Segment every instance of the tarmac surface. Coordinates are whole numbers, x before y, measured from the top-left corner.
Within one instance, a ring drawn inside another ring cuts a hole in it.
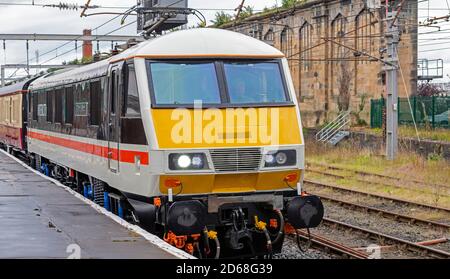
[[[69,192],[27,169],[0,151],[0,258],[23,258],[30,259],[37,258],[41,259],[56,258],[96,258],[121,259],[125,258],[154,259],[172,259],[177,257],[153,244],[142,236],[119,224],[107,216],[99,212]]]

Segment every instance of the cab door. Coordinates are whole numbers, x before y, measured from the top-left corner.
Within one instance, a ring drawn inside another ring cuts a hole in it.
[[[119,97],[121,93],[122,82],[121,75],[122,65],[113,65],[110,69],[108,81],[109,85],[108,96],[108,131],[107,135],[108,143],[108,166],[110,171],[114,173],[119,173],[120,151],[120,110]]]

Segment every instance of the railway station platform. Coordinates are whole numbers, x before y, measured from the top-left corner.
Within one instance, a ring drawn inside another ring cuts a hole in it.
[[[161,243],[154,239],[149,240],[147,235],[131,230],[104,214],[63,187],[57,185],[27,168],[0,150],[0,258],[37,258],[41,259],[58,258],[76,258],[78,254],[82,259],[89,258],[99,259],[103,258],[114,259],[134,258],[145,259],[168,259],[185,258],[182,253],[172,252],[169,247],[165,247],[165,243],[161,239]]]

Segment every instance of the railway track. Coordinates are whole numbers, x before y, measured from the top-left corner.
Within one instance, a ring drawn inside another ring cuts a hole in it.
[[[365,253],[352,248],[335,241],[316,234],[311,233],[310,235],[311,239],[311,243],[312,247],[319,249],[324,250],[328,253],[332,253],[339,256],[343,258],[362,259],[368,259],[368,254]],[[298,237],[305,241],[309,241],[308,233],[302,230],[297,230]],[[291,235],[291,237],[295,237],[295,235]]]
[[[395,245],[412,252],[419,254],[419,255],[442,259],[450,259],[450,253],[445,251],[440,250],[430,247],[422,245],[406,240],[375,231],[367,229],[346,223],[328,218],[324,218],[322,224],[326,226],[333,227],[337,227],[341,229],[360,233],[366,237],[369,237],[384,245],[388,244]]]
[[[405,205],[412,205],[418,207],[450,213],[450,209],[442,207],[425,204],[411,201],[397,198],[390,197],[378,194],[375,194],[357,190],[349,189],[341,186],[328,184],[310,180],[308,179],[304,179],[304,183],[324,188],[327,188],[338,191],[353,194],[357,194],[374,198],[378,199],[382,199],[387,201]]]
[[[410,216],[381,209],[343,200],[334,198],[328,196],[315,194],[323,200],[329,201],[340,205],[346,207],[359,210],[363,212],[372,212],[377,214],[383,217],[387,217],[395,220],[401,222],[405,222],[411,224],[420,224],[440,230],[447,231],[450,229],[450,225],[429,220]]]
[[[308,163],[308,165],[311,165],[326,168],[326,169],[351,172],[363,176],[371,176],[380,178],[393,180],[397,181],[408,182],[417,184],[421,185],[425,185],[433,187],[440,187],[445,188],[450,190],[450,185],[448,185],[437,183],[428,183],[426,182],[413,179],[401,178],[393,176],[385,175],[376,173],[361,171],[340,167],[314,163]],[[334,176],[340,176],[344,178],[345,178],[345,176],[337,175]],[[310,170],[309,168],[308,171]]]
[[[410,191],[412,191],[422,193],[428,195],[436,195],[432,191],[428,191],[421,189],[417,187],[409,187],[397,185],[388,184],[380,182],[374,181],[370,181],[363,179],[356,178],[354,177],[337,174],[327,172],[309,168],[306,170],[311,173],[314,173],[339,179],[348,179],[350,178],[362,183],[368,183],[381,186],[386,186],[403,189]],[[450,197],[450,195],[448,194],[438,194],[438,196],[443,197]],[[450,192],[450,188],[446,188],[448,192],[449,190]],[[439,187],[443,187],[441,186],[436,186]]]

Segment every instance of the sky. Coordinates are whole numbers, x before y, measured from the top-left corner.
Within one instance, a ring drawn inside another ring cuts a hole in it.
[[[0,32],[5,34],[16,33],[28,34],[33,33],[79,34],[86,28],[93,29],[114,17],[114,15],[102,15],[80,18],[80,10],[76,11],[34,6],[2,5],[2,3],[31,4],[33,0],[0,0]],[[419,28],[419,58],[435,59],[440,58],[444,59],[444,79],[435,81],[450,81],[450,59],[450,22],[440,24],[442,31],[430,33],[438,28]],[[66,42],[29,42],[30,65],[36,63],[36,51],[40,52],[39,63],[56,64],[81,58],[81,47],[77,52],[73,51],[65,55],[60,54],[75,48],[75,43],[71,42],[62,47],[43,56],[42,54],[62,45]],[[223,9],[227,12],[232,14],[234,9],[240,4],[242,0],[189,0],[189,6],[200,10],[207,19],[209,24],[218,10]],[[26,43],[22,41],[7,41],[5,53],[0,42],[0,64],[26,63]],[[450,9],[447,4],[450,0],[430,0],[419,3],[419,21],[428,17],[450,15]],[[136,0],[92,0],[90,5],[97,5],[105,7],[129,7],[136,4]],[[279,4],[282,0],[246,0],[246,5],[253,6],[256,11]],[[119,18],[96,30],[94,34],[105,34],[121,26]],[[34,0],[35,4],[57,4],[61,2],[83,5],[87,0]],[[112,34],[122,34],[136,35],[136,26],[133,24]],[[107,9],[88,10],[88,13],[95,12],[116,12],[123,11],[123,9]],[[101,51],[108,51],[111,47],[111,42],[100,43]],[[197,24],[198,18],[189,16],[189,26]],[[126,24],[134,21],[134,17],[127,17]],[[25,74],[23,70],[15,73],[20,76]],[[7,71],[9,77],[13,71]]]

